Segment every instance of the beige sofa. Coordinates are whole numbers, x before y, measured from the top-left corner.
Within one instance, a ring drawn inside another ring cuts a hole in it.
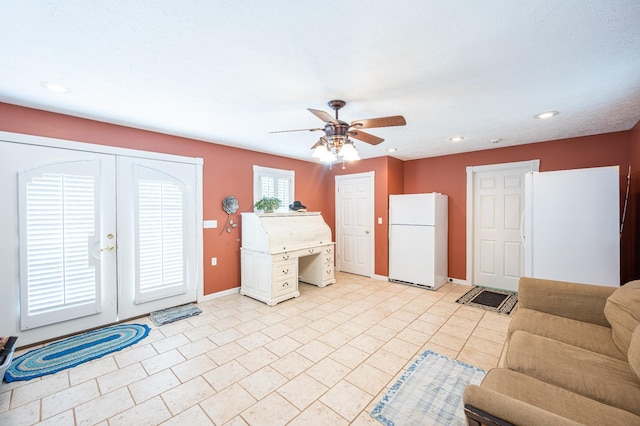
[[[500,368],[490,370],[481,384],[467,386],[463,397],[468,425],[575,425],[579,424],[600,425],[640,425],[640,280],[615,288],[521,277],[519,285],[519,305],[510,325]]]

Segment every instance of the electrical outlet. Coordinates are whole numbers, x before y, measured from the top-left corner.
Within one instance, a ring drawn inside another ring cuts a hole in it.
[[[217,264],[217,257],[212,257],[211,260],[211,264],[212,266],[216,266]]]

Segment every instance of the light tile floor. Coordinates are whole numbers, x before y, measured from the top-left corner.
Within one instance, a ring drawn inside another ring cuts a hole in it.
[[[416,356],[428,349],[485,369],[497,366],[503,348],[510,317],[454,303],[470,287],[450,284],[433,291],[337,272],[337,283],[323,288],[300,283],[300,297],[272,306],[236,294],[201,303],[202,315],[156,328],[147,317],[131,321],[152,326],[151,334],[136,345],[68,370],[27,382],[1,383],[0,388],[0,425],[191,425],[355,425],[380,424],[368,415],[378,401]]]

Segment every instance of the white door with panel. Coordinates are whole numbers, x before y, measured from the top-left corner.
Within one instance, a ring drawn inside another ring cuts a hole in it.
[[[2,296],[0,300],[0,321],[4,333],[19,336],[21,346],[27,344],[114,322],[117,318],[116,280],[117,268],[115,248],[116,224],[115,156],[30,145],[1,142],[3,151],[0,157],[0,189],[3,201],[0,208],[3,225],[0,229],[0,253]]]
[[[513,169],[482,172],[476,174],[474,185],[474,271],[473,284],[488,287],[513,291],[517,291],[519,278],[524,274],[524,252],[520,234],[521,219],[524,206],[524,173],[530,169]]]
[[[194,210],[194,185],[179,186],[179,179],[171,178],[173,163],[155,160],[144,163],[151,170],[171,170],[163,174],[144,173],[130,174],[125,168],[144,160],[105,153],[82,150],[88,145],[59,141],[65,148],[37,144],[17,143],[10,140],[1,140],[2,154],[0,161],[0,190],[4,201],[0,208],[3,225],[0,230],[0,281],[3,295],[0,299],[0,320],[4,333],[19,336],[22,345],[28,344],[112,323],[136,315],[150,312],[159,306],[167,307],[196,300],[196,268],[188,260],[176,262],[175,256],[162,256],[170,249],[180,244],[183,250],[175,250],[193,261],[195,257],[195,219],[189,216]],[[184,297],[185,291],[157,295],[155,304],[148,299],[131,296],[142,280],[138,278],[145,269],[153,269],[152,279],[156,286],[180,280],[175,274],[190,278],[189,297]],[[170,181],[181,195],[167,196],[170,190],[157,192],[156,187]],[[192,171],[188,179],[195,180],[195,165],[184,165]],[[171,208],[191,213],[172,214]]]
[[[373,252],[373,186],[374,174],[370,173],[336,176],[336,233],[337,269],[344,272],[367,276],[372,276],[374,259]]]
[[[196,301],[197,281],[197,250],[196,231],[198,223],[196,213],[196,168],[191,164],[118,156],[118,281],[119,319],[126,319],[169,307]]]

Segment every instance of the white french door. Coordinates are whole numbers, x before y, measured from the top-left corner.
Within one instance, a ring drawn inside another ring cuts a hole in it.
[[[19,335],[21,346],[108,324],[168,307],[196,301],[201,266],[198,221],[201,167],[193,163],[127,155],[141,152],[128,150],[116,154],[87,151],[98,147],[62,141],[64,148],[0,140],[0,194],[5,201],[0,206],[0,217],[4,223],[0,230],[0,317],[1,335]],[[149,152],[150,157],[164,157]]]
[[[195,199],[196,171],[192,164],[179,163],[128,157],[118,157],[118,281],[123,284],[118,286],[119,318],[125,319],[168,307],[193,302],[196,298],[197,279],[196,256],[196,206]]]
[[[107,235],[116,233],[115,156],[33,145],[0,142],[2,154],[0,158],[0,192],[3,202],[0,207],[3,225],[0,229],[0,252],[2,297],[0,297],[0,322],[3,334],[18,335],[21,346],[27,344],[114,322],[117,318],[116,281],[117,274],[115,253],[103,249],[109,246]]]

